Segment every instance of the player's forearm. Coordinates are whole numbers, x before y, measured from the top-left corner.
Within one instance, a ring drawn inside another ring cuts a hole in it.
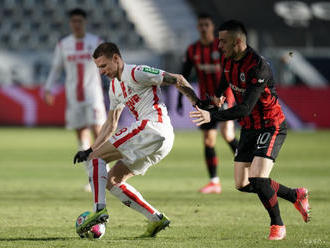
[[[194,90],[191,85],[187,82],[183,76],[181,76],[177,84],[176,85],[177,88],[180,92],[181,93],[187,97],[192,104],[193,106],[197,104],[199,100],[199,99],[196,94]]]
[[[114,125],[114,124],[107,121],[106,121],[102,127],[100,133],[96,139],[94,143],[91,147],[93,150],[94,151],[100,148],[113,134],[117,128],[117,125]]]
[[[182,75],[176,74],[165,73],[163,81],[164,83],[172,85],[175,85],[176,87],[180,92],[181,93],[187,97],[192,104],[192,105],[196,105],[198,103],[199,99],[194,91],[194,90],[192,87]]]
[[[247,105],[243,104],[240,104],[226,110],[221,110],[217,109],[210,111],[211,116],[211,120],[222,121],[234,120],[248,115],[251,113],[250,109]]]

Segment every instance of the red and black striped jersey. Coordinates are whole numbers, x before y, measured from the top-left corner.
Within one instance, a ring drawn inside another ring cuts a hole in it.
[[[215,96],[215,93],[219,86],[220,81],[222,73],[222,68],[220,62],[220,54],[218,49],[218,45],[219,41],[216,37],[213,42],[207,45],[203,45],[200,41],[198,41],[190,45],[187,50],[185,55],[182,73],[185,78],[188,78],[191,72],[192,68],[195,68],[198,80],[200,95],[200,99],[205,100],[209,96]],[[227,100],[228,104],[232,106],[234,102],[234,97],[232,92],[229,88],[225,93]]]
[[[260,129],[265,127],[276,126],[283,122],[285,118],[278,100],[274,85],[272,71],[268,62],[262,57],[255,52],[252,48],[248,47],[243,58],[238,61],[231,59],[226,59],[224,55],[221,56],[221,64],[223,68],[223,73],[219,90],[217,92],[217,96],[220,96],[228,86],[232,89],[235,99],[237,105],[233,108],[217,113],[215,118],[224,119],[231,119],[238,118],[242,127],[248,129]]]

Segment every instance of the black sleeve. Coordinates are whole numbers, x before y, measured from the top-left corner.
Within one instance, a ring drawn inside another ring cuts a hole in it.
[[[251,84],[247,89],[244,94],[242,103],[235,106],[226,110],[222,110],[217,109],[210,111],[212,120],[223,121],[232,120],[240,118],[249,115],[260,97],[261,94],[264,90],[266,84],[264,81],[263,83]]]
[[[224,73],[223,71],[221,77],[220,81],[219,86],[215,93],[216,97],[221,97],[229,86],[225,78]]]
[[[189,77],[191,73],[193,66],[193,64],[189,56],[188,51],[187,49],[183,62],[182,69],[182,74],[184,78],[188,80]],[[178,101],[181,102],[182,100],[182,96],[183,96],[181,92],[179,92],[178,97]]]

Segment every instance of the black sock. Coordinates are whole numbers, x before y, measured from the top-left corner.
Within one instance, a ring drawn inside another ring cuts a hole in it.
[[[205,146],[205,157],[208,170],[208,171],[210,178],[218,177],[217,176],[217,170],[218,160],[214,147],[211,147]]]
[[[271,180],[268,178],[249,178],[250,183],[252,184],[254,188],[257,193],[259,198],[268,212],[271,219],[271,225],[278,225],[282,226],[283,224],[280,214],[279,206],[278,203],[277,199],[277,195],[273,188],[271,186]]]
[[[238,189],[239,191],[243,192],[252,193],[256,193],[256,192],[252,185],[251,184],[251,183],[243,187]]]
[[[297,199],[297,194],[295,189],[289,188],[271,179],[271,186],[277,194],[277,196],[289,201],[293,203],[295,203]]]
[[[235,137],[231,142],[228,142],[228,143],[231,148],[233,153],[235,154],[236,150],[238,146],[238,141]]]

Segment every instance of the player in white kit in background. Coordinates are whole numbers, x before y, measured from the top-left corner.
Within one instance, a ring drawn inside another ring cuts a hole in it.
[[[148,227],[142,237],[152,237],[170,224],[169,219],[146,201],[138,191],[125,181],[135,175],[143,175],[149,167],[159,162],[170,152],[174,139],[173,128],[165,105],[162,100],[161,95],[160,85],[173,85],[191,101],[193,106],[200,102],[190,84],[180,75],[167,73],[161,70],[142,65],[133,65],[125,64],[118,48],[114,43],[107,42],[100,45],[95,51],[93,55],[94,60],[101,73],[113,79],[110,84],[110,109],[107,120],[102,127],[101,132],[90,149],[78,152],[74,158],[74,163],[88,160],[90,165],[89,177],[94,197],[94,207],[95,213],[89,217],[77,231],[83,233],[97,223],[105,222],[109,216],[106,209],[106,201],[105,192],[106,188],[116,197],[127,206],[144,215],[149,221]],[[116,131],[119,118],[124,106],[128,107],[136,120],[131,126]],[[118,160],[107,174],[106,163]]]
[[[102,41],[98,36],[85,32],[86,18],[86,12],[81,9],[74,9],[69,12],[70,24],[72,32],[73,33],[61,39],[56,46],[51,70],[46,83],[45,90],[45,100],[47,104],[54,105],[54,97],[51,92],[51,88],[60,75],[64,67],[66,79],[65,81],[66,103],[66,111],[65,116],[67,128],[76,130],[80,150],[87,150],[90,146],[91,135],[90,132],[91,130],[95,139],[100,131],[102,125],[106,119],[106,114],[103,97],[103,93],[100,74],[92,58],[92,54],[95,49]],[[90,191],[89,183],[84,190]]]

